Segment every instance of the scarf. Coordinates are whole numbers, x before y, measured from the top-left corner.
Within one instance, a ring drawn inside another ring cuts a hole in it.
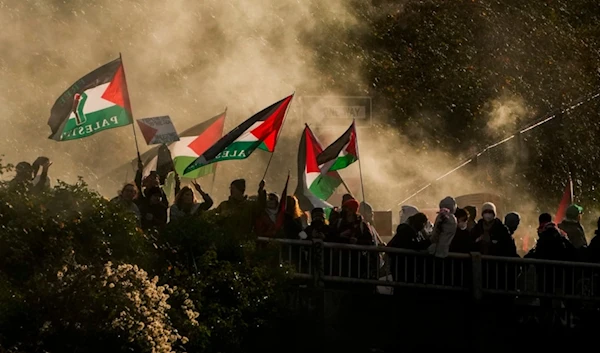
[[[267,208],[265,209],[267,216],[268,214],[269,219],[274,223],[276,222],[278,214],[279,209],[271,209]]]

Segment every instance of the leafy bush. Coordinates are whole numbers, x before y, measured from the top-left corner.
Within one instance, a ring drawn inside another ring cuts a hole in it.
[[[287,270],[280,267],[268,248],[256,249],[251,235],[238,235],[226,218],[210,214],[168,226],[164,233],[156,237],[143,234],[129,214],[96,193],[90,192],[81,179],[76,185],[61,184],[44,193],[36,195],[0,186],[0,351],[15,352],[125,352],[176,352],[193,351],[216,352],[239,352],[251,350],[252,340],[270,333],[282,311],[281,300],[287,277]]]

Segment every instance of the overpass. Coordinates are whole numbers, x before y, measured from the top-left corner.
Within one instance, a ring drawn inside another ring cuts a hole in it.
[[[289,265],[297,285],[289,303],[307,314],[306,325],[317,323],[320,328],[314,335],[325,341],[335,332],[348,332],[344,339],[351,350],[364,351],[374,348],[384,351],[411,351],[425,348],[466,349],[470,351],[501,352],[519,350],[512,342],[520,342],[524,333],[545,337],[544,341],[548,348],[556,349],[563,344],[565,349],[572,349],[574,343],[585,343],[584,337],[598,325],[600,302],[600,264],[566,262],[487,256],[478,253],[462,254],[451,254],[445,259],[435,258],[425,253],[382,247],[330,243],[317,240],[311,241],[259,238],[259,242],[266,243],[278,250],[280,263]],[[427,333],[437,326],[444,327],[443,334],[436,334],[433,340]],[[413,346],[393,336],[400,332],[411,338]],[[369,331],[367,346],[358,348],[363,340],[357,338]],[[369,328],[355,331],[354,326]],[[531,349],[539,349],[540,345],[533,345]],[[493,348],[488,344],[497,341]],[[506,338],[498,341],[498,335]]]

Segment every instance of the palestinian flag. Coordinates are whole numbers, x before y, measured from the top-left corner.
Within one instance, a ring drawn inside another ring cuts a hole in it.
[[[340,184],[342,184],[342,180],[337,171],[331,171],[326,173],[322,173],[317,162],[317,156],[324,151],[322,146],[308,126],[306,126],[301,137],[298,154],[298,185],[294,195],[298,198],[301,209],[308,210],[318,207],[331,210],[333,206],[326,202]]]
[[[52,132],[49,138],[58,141],[74,140],[90,136],[101,131],[132,124],[132,116],[124,69],[121,57],[93,71],[77,81],[57,99],[51,110],[51,115],[48,122]]]
[[[143,154],[141,157],[144,164],[144,168],[143,177],[147,176],[152,171],[158,171],[165,165],[174,168],[175,172],[183,178],[189,178],[194,179],[216,172],[216,164],[206,166],[185,174],[184,173],[185,168],[222,137],[226,115],[226,111],[181,133],[179,141],[168,144],[168,150],[170,151],[172,162],[166,158],[162,158],[158,152],[160,147],[156,147]]]
[[[256,148],[272,153],[274,152],[279,133],[284,121],[287,109],[293,97],[293,94],[268,107],[253,116],[235,128],[213,145],[188,166],[185,170],[186,174],[204,166],[221,161],[246,159]]]
[[[317,156],[317,162],[319,166],[321,166],[323,173],[327,173],[329,171],[335,171],[343,169],[358,160],[357,140],[356,135],[355,123],[353,122],[346,132]]]
[[[557,211],[555,217],[555,222],[557,225],[561,223],[565,217],[567,208],[573,203],[574,194],[573,193],[573,185],[572,180],[569,176],[569,178]]]

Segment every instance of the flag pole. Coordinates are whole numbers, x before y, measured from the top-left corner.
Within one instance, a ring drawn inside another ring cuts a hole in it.
[[[366,203],[365,195],[363,178],[362,167],[361,159],[360,157],[358,137],[357,131],[355,123],[355,119],[353,119],[353,124],[355,135],[356,141],[357,153],[359,168],[360,180],[362,196],[363,202]]]
[[[211,183],[212,183],[211,186],[210,192],[211,194],[213,193],[216,179],[216,175],[218,166],[218,163],[215,163],[214,170]],[[226,115],[228,106],[227,108],[227,105],[224,109],[223,115]]]
[[[135,120],[133,116],[132,109],[130,109],[129,113],[130,113],[132,121],[132,127],[134,138],[136,149],[138,159],[138,163],[142,162],[141,158],[141,154],[140,154],[138,142],[137,135],[135,128],[134,120]],[[125,82],[127,82],[126,77],[124,66],[124,65],[121,52],[119,54],[119,58],[121,62],[121,65],[123,69],[123,75]],[[131,108],[131,104],[128,90],[128,86],[127,88],[127,95],[129,103],[130,108]]]
[[[282,124],[278,132],[278,134],[276,138],[275,144],[273,152],[270,157],[263,176],[261,180],[265,179],[271,163],[275,152],[275,148],[277,144],[279,136],[282,130],[286,120],[287,114],[291,105],[291,99],[290,102],[287,107],[284,116]],[[294,91],[291,96],[294,97],[295,93],[295,91]]]

